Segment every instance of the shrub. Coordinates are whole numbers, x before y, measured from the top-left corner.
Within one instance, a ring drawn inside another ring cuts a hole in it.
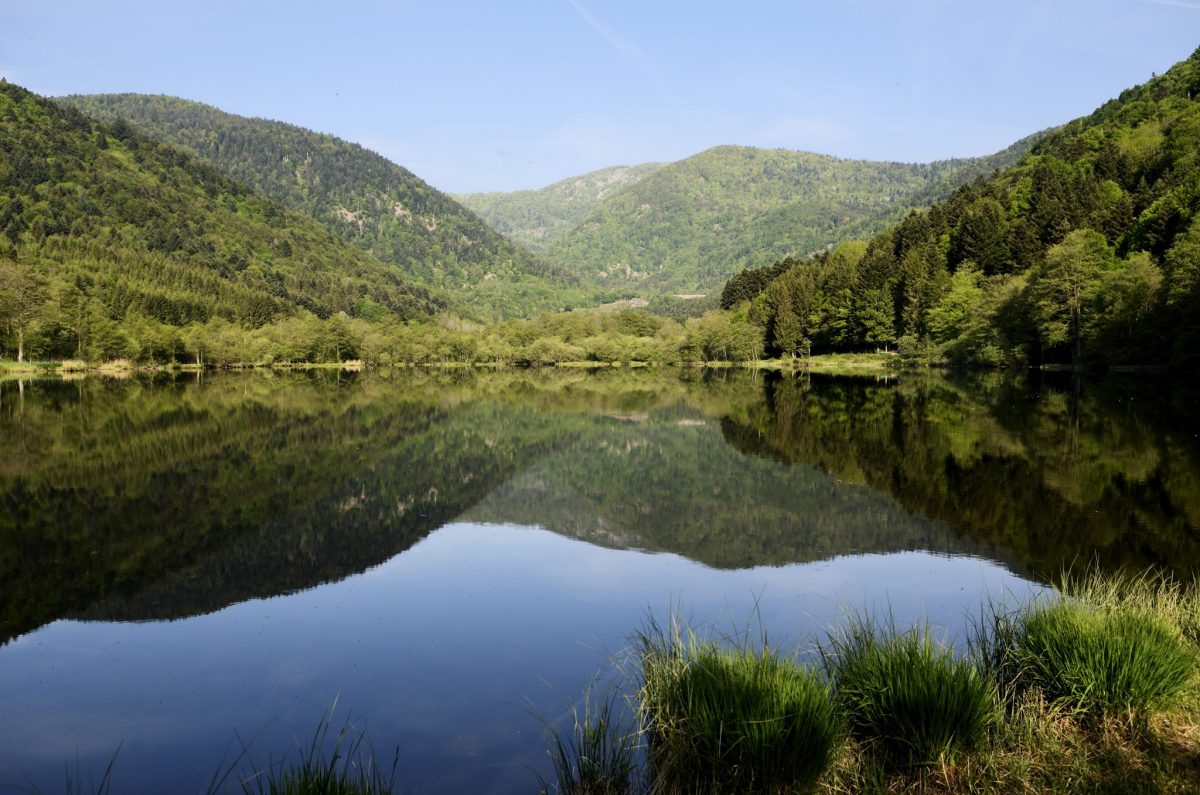
[[[956,658],[951,650],[933,642],[927,627],[901,633],[891,627],[883,628],[868,620],[854,619],[845,631],[832,637],[822,653],[835,685],[837,699],[853,736],[893,760],[916,765],[930,764],[942,758],[976,747],[984,737],[996,713],[995,688],[971,661]]]

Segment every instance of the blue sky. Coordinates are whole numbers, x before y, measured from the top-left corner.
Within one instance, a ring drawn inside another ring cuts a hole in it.
[[[1072,119],[1189,55],[1200,45],[1200,0],[843,0],[778,2],[681,0],[423,0],[350,0],[319,2],[124,0],[0,0],[0,74],[42,94],[132,91],[170,94],[213,104],[235,113],[279,119],[355,140],[406,166],[437,187],[456,192],[534,187],[608,165],[674,160],[722,143],[809,150],[851,158],[916,161],[991,153],[1034,131]]]

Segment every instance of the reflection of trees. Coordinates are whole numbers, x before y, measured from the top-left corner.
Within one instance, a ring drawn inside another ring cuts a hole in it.
[[[1183,572],[1197,567],[1200,473],[1190,393],[1099,381],[1075,390],[990,377],[961,381],[904,379],[898,387],[869,381],[777,378],[737,372],[419,372],[400,370],[379,374],[252,374],[172,380],[33,382],[22,389],[0,381],[0,638],[8,638],[63,616],[128,619],[184,616],[345,577],[386,560],[453,518],[534,524],[597,543],[674,552],[717,567],[776,565],[856,552],[918,549],[982,552],[1048,572],[1096,552],[1105,564],[1157,561]]]
[[[724,423],[725,438],[739,450],[792,463],[817,465],[846,480],[863,481],[894,496],[909,509],[944,521],[959,534],[1012,551],[1029,566],[1046,574],[1094,556],[1105,565],[1158,563],[1183,574],[1193,573],[1200,562],[1193,413],[1186,408],[1191,396],[1162,382],[1110,380],[1058,384],[989,376],[958,380],[908,378],[895,387],[848,380],[804,382],[784,377],[767,381],[762,402],[742,420]]]
[[[571,429],[547,425],[534,408],[504,409],[488,403],[442,406],[426,384],[394,385],[372,378],[247,376],[212,378],[198,387],[163,381],[117,385],[92,379],[74,384],[38,382],[19,413],[10,400],[0,417],[0,592],[4,638],[78,611],[143,617],[166,617],[219,608],[239,599],[280,593],[348,575],[387,559],[451,518],[555,444]]]
[[[0,638],[8,638],[65,615],[101,618],[169,618],[217,609],[239,600],[288,592],[352,574],[384,561],[472,506],[506,481],[564,446],[587,447],[578,441],[622,417],[688,403],[714,413],[726,412],[747,394],[742,378],[692,372],[681,378],[618,370],[595,374],[579,371],[395,371],[380,373],[246,374],[116,382],[100,379],[22,383],[0,382]]]

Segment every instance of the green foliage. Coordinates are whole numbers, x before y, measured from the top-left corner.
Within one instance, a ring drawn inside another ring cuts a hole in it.
[[[648,163],[635,166],[615,166],[564,180],[539,189],[508,192],[494,192],[457,195],[457,199],[484,219],[492,228],[535,251],[541,251],[564,236],[608,196],[647,177],[665,165],[657,163]]]
[[[1172,629],[1150,612],[1117,607],[1102,612],[1076,602],[1062,600],[1027,608],[1014,619],[1016,628],[1009,632],[1011,661],[1006,668],[1015,678],[1004,685],[1037,688],[1050,700],[1092,716],[1150,713],[1173,705],[1196,674],[1197,656]]]
[[[903,631],[860,617],[851,620],[850,625],[833,636],[821,652],[852,735],[901,764],[930,765],[981,745],[995,716],[995,689],[970,660],[956,659],[952,650],[940,646],[931,637],[928,627]]]
[[[635,286],[640,289],[684,293],[712,291],[741,270],[760,268],[786,256],[803,256],[845,240],[867,236],[899,218],[905,211],[946,195],[957,185],[1013,162],[1032,145],[1032,138],[990,158],[942,161],[929,164],[906,164],[843,160],[810,153],[728,146],[715,148],[665,166],[607,196],[569,230],[547,246],[544,255],[592,283]]]
[[[833,340],[813,335],[814,352],[864,350],[903,340],[905,350],[959,364],[987,365],[1070,362],[1079,365],[1174,364],[1190,368],[1200,365],[1200,297],[1195,262],[1200,261],[1196,220],[1200,206],[1200,110],[1193,87],[1200,68],[1200,52],[1146,84],[1127,91],[1092,114],[1047,135],[1011,167],[957,188],[950,196],[872,238],[857,264],[856,299],[847,316],[852,333]],[[819,253],[801,264],[784,258],[771,267],[741,273],[725,284],[722,307],[768,295],[773,285],[807,269],[819,271],[829,258]],[[756,319],[769,331],[777,320],[770,300]],[[836,298],[838,288],[817,283],[815,303]]]
[[[1105,277],[1116,265],[1114,254],[1101,234],[1090,230],[1077,230],[1068,234],[1063,241],[1049,248],[1042,263],[1031,271],[1028,289],[1032,320],[1043,345],[1048,348],[1069,344],[1072,349],[1072,360],[1079,361],[1082,357],[1084,337],[1090,335],[1096,323],[1097,307]]]
[[[669,634],[653,625],[638,637],[643,685],[640,695],[642,718],[650,742],[650,765],[654,779],[664,791],[702,793],[809,792],[830,763],[840,732],[839,720],[827,686],[813,673],[767,648],[726,648],[676,632]]]
[[[32,324],[38,320],[46,295],[44,280],[38,274],[21,267],[11,260],[0,259],[0,323],[4,324],[11,335],[15,336],[17,343],[17,362],[24,361],[25,341],[26,335]]]
[[[290,318],[352,318],[363,312],[395,321],[426,316],[444,307],[444,301],[413,285],[370,255],[343,243],[322,225],[258,195],[183,152],[150,140],[127,125],[97,123],[72,108],[57,105],[10,84],[0,85],[0,149],[13,167],[0,170],[0,244],[7,250],[0,276],[6,334],[0,346],[19,354],[23,344],[44,355],[122,356],[150,360],[172,346],[140,335],[160,336],[162,328],[206,327],[215,323],[233,324],[243,335]],[[32,295],[21,283],[37,283]],[[12,301],[17,292],[27,300]]]
[[[162,95],[114,94],[64,97],[60,101],[104,120],[125,119],[153,138],[184,149],[206,161],[231,178],[249,186],[294,211],[316,219],[359,248],[369,252],[409,280],[456,295],[479,311],[511,316],[562,305],[556,293],[570,278],[495,232],[471,212],[402,167],[358,145],[282,122],[237,116],[203,104]],[[531,282],[547,294],[510,292],[501,305],[491,299],[496,282]]]

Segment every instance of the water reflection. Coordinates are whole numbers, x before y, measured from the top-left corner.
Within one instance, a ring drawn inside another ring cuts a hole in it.
[[[1074,561],[1096,558],[1106,565],[1158,563],[1185,574],[1200,566],[1200,511],[1194,391],[1141,381],[1040,383],[995,376],[953,380],[905,377],[894,382],[686,373],[684,378],[638,373],[395,373],[386,374],[264,374],[172,380],[33,382],[16,399],[12,382],[0,386],[0,637],[10,638],[61,616],[107,619],[177,618],[343,578],[387,560],[452,519],[534,525],[605,546],[670,551],[722,569],[794,563],[853,553],[919,549],[987,555],[1022,573],[1052,574]]]
[[[0,639],[0,763],[0,785],[31,780],[47,792],[60,788],[64,759],[101,767],[121,744],[122,791],[201,790],[235,734],[259,732],[267,754],[306,734],[334,697],[365,715],[378,745],[402,748],[402,782],[411,791],[525,792],[546,761],[538,723],[521,704],[555,715],[646,613],[678,606],[698,620],[745,619],[757,607],[773,639],[807,644],[848,609],[887,605],[900,621],[926,618],[954,634],[985,592],[1020,591],[1073,561],[1095,558],[1107,566],[1155,564],[1195,573],[1200,556],[1196,393],[1168,382],[1042,380],[995,376],[847,380],[697,372],[397,372],[383,373],[255,373],[207,378],[0,382]]]
[[[741,417],[723,419],[724,437],[738,450],[791,464],[814,464],[848,482],[863,483],[889,494],[909,510],[944,522],[958,536],[1005,551],[1040,576],[1053,577],[1069,566],[1097,562],[1104,568],[1158,566],[1190,578],[1200,567],[1200,498],[1197,393],[1192,387],[1157,379],[1111,378],[1085,381],[1067,376],[1016,377],[991,374],[936,378],[904,377],[896,386],[882,387],[843,380],[772,379],[766,383],[765,398]]]

